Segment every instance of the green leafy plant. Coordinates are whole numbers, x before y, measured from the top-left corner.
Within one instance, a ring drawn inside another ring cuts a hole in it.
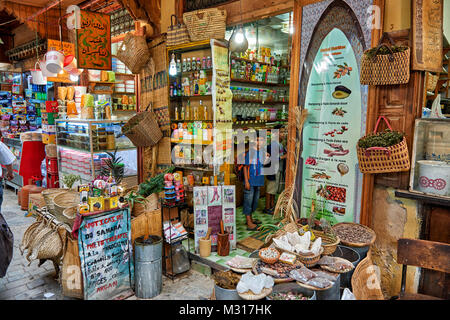
[[[146,198],[136,193],[133,192],[135,191],[131,191],[129,194],[124,197],[124,198],[128,203],[130,206],[130,211],[132,211],[135,204],[138,203],[143,204],[147,201]]]
[[[146,180],[139,185],[138,194],[144,197],[148,197],[150,195],[154,193],[158,193],[164,190],[164,176],[165,174],[173,172],[174,168],[176,167],[170,167],[163,172],[157,175]]]
[[[70,174],[66,174],[68,175],[64,175],[62,181],[67,188],[71,189],[74,183],[78,181],[81,183],[82,181],[80,176],[78,175]]]
[[[116,183],[119,184],[122,180],[124,176],[124,166],[122,162],[123,161],[122,157],[118,156],[117,153],[117,147],[114,152],[114,153],[109,152],[105,152],[108,154],[109,158],[105,159],[102,165],[101,170],[101,175],[107,177],[111,175],[114,177]]]
[[[399,143],[403,140],[404,134],[400,132],[396,131],[392,131],[387,128],[385,131],[372,134],[366,136],[362,138],[358,141],[358,145],[360,148],[381,147],[389,147],[395,145]]]

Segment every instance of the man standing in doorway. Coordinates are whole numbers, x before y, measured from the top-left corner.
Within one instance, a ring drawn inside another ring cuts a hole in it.
[[[3,182],[2,171],[0,168],[0,278],[4,277],[13,255],[13,235],[4,218],[1,212],[1,207],[3,200]],[[16,159],[14,155],[4,143],[0,141],[0,164],[5,166],[7,171],[6,179],[11,180],[14,176],[13,169],[13,164]]]
[[[262,136],[257,137],[256,149],[252,148],[251,147],[245,156],[244,183],[244,191],[243,212],[246,217],[247,223],[247,231],[256,231],[258,227],[257,225],[262,222],[252,219],[252,213],[257,210],[260,193],[260,187],[264,186],[265,179],[262,173],[262,166],[267,155],[263,154],[263,147],[266,141],[266,137]]]

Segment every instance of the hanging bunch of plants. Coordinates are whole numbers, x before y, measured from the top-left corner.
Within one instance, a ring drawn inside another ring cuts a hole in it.
[[[380,132],[370,134],[362,138],[358,141],[358,145],[360,148],[381,147],[389,147],[395,145],[399,143],[403,140],[404,136],[402,132],[390,130],[391,129],[387,129]]]

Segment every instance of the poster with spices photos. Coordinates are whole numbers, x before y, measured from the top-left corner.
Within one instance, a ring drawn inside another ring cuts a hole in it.
[[[222,186],[222,216],[223,218],[225,231],[230,234],[230,240],[231,248],[236,249],[236,205],[235,188],[234,184],[229,186]]]

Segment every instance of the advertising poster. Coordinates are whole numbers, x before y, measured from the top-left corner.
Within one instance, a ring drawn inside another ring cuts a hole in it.
[[[48,39],[47,41],[47,45],[48,51],[54,50],[63,52],[65,56],[70,55],[75,55],[75,47],[73,43],[65,42],[64,42],[57,40]],[[47,81],[52,82],[57,82],[70,83],[74,82],[70,80],[69,73],[64,70],[63,69],[63,73],[59,74],[55,77],[47,77]],[[61,46],[62,43],[62,48]]]
[[[231,147],[232,139],[231,135],[232,129],[232,94],[230,86],[229,52],[227,46],[217,40],[211,39],[211,43],[213,64],[212,93],[214,116],[214,138],[214,163],[216,164],[214,167],[214,175],[218,175],[220,170],[220,166],[223,162],[225,158],[231,159]]]
[[[324,39],[316,55],[309,80],[306,93],[305,106],[309,113],[308,119],[303,130],[303,174],[301,208],[302,216],[309,217],[313,201],[317,214],[316,219],[325,218],[333,224],[345,221],[349,222],[353,221],[357,204],[357,175],[358,169],[356,149],[356,144],[360,137],[361,127],[361,97],[358,64],[351,45],[343,32],[335,27]]]
[[[224,220],[224,228],[226,232],[230,233],[230,240],[231,248],[236,248],[236,207],[235,186],[228,186],[216,186],[194,187],[193,190],[194,214],[194,223],[195,245],[196,251],[198,254],[199,239],[206,236],[209,227],[211,230],[211,246],[214,251],[217,244],[217,235],[220,231],[220,221]]]
[[[224,221],[224,225],[225,231],[229,233],[231,237],[229,237],[231,248],[234,249],[236,248],[236,214],[235,191],[235,185],[229,186],[223,186],[222,189],[223,193],[222,200],[223,198],[222,211],[222,216]]]
[[[128,208],[84,218],[79,229],[79,236],[78,241],[82,272],[83,276],[84,296],[84,300],[108,300],[128,290],[131,290],[134,276],[134,271],[133,267],[130,225],[130,216]]]
[[[77,30],[77,52],[78,68],[87,69],[111,70],[112,66],[111,45],[111,22],[110,15],[81,10],[81,28]]]
[[[207,233],[208,227],[208,187],[194,187],[193,190],[194,214],[194,238],[196,251],[198,254],[199,243],[199,239],[205,237]]]

